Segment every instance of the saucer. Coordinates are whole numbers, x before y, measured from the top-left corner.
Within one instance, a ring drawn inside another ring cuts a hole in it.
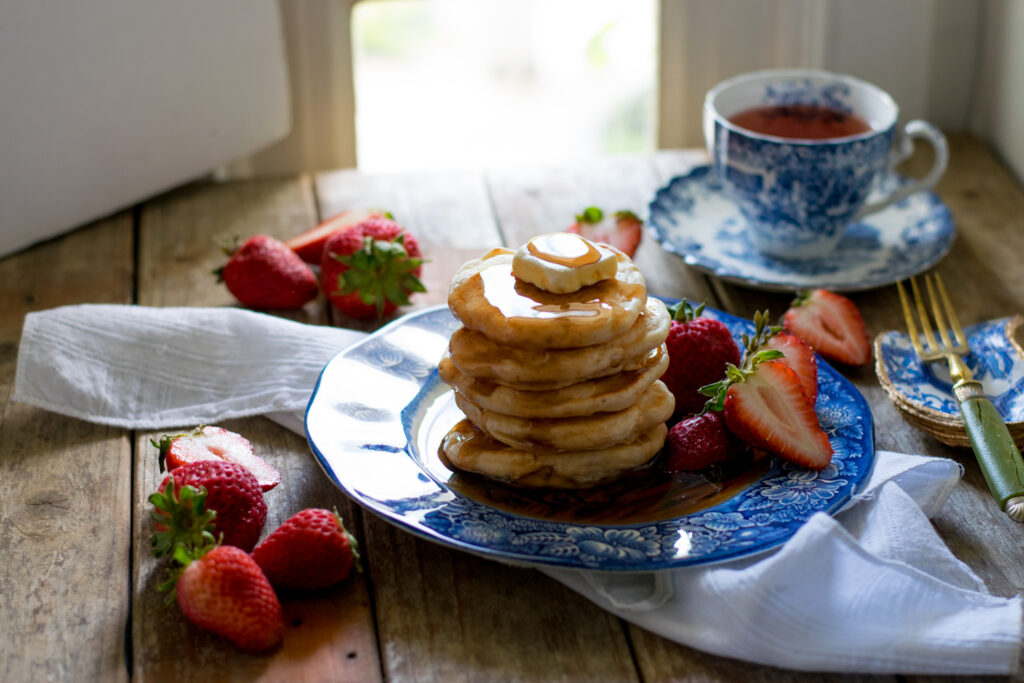
[[[922,363],[913,349],[908,334],[891,331],[877,335],[875,342],[876,373],[881,385],[897,409],[907,421],[950,446],[970,446],[956,399],[952,393],[952,383],[946,362]],[[971,350],[964,360],[1003,419],[1018,447],[1024,447],[1024,353],[1020,341],[1024,328],[1024,317],[1018,316],[989,321],[965,329]]]
[[[950,250],[954,236],[954,227],[950,211],[932,191],[919,192],[848,227],[836,249],[825,257],[791,262],[762,254],[754,248],[739,208],[724,195],[709,166],[703,165],[673,179],[657,192],[649,207],[648,231],[664,249],[682,257],[687,264],[726,280],[761,289],[781,291],[820,288],[836,291],[855,291],[885,286],[926,270],[940,260]],[[888,174],[878,180],[875,193],[888,192],[894,187],[911,181],[896,174]]]

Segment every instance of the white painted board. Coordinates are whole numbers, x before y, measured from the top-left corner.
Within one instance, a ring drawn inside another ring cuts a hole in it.
[[[209,172],[218,165],[246,155],[285,136],[291,125],[285,50],[276,0],[89,0],[0,0],[0,257],[110,213]]]

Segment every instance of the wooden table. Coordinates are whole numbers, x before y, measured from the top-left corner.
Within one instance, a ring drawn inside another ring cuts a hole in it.
[[[150,557],[147,495],[160,482],[152,434],[89,424],[9,401],[24,314],[65,304],[108,302],[154,306],[230,306],[233,298],[209,273],[224,260],[215,244],[219,237],[264,233],[286,238],[347,207],[387,207],[419,237],[429,261],[423,275],[429,293],[415,297],[416,308],[444,302],[450,277],[461,262],[499,244],[517,245],[534,234],[562,229],[579,209],[591,204],[644,211],[656,188],[704,158],[698,151],[675,151],[573,167],[493,172],[370,176],[353,171],[245,183],[196,182],[0,261],[0,394],[3,398],[0,472],[0,680],[247,680],[470,681],[493,680],[820,680],[821,676],[798,674],[716,657],[672,643],[612,616],[537,571],[510,567],[425,542],[357,508],[324,477],[302,438],[259,416],[223,423],[250,438],[259,453],[281,469],[285,483],[268,494],[268,531],[300,508],[337,506],[364,548],[367,572],[319,596],[284,602],[287,630],[283,647],[271,656],[247,656],[187,623],[175,606],[165,606],[155,586],[166,566]],[[950,168],[937,190],[954,214],[958,235],[951,254],[937,267],[963,307],[965,324],[1024,311],[1024,193],[992,152],[971,138],[953,136]],[[845,373],[865,395],[874,413],[878,448],[951,457],[964,465],[967,473],[933,523],[954,553],[977,572],[995,595],[1012,596],[1024,589],[1024,527],[1010,521],[994,506],[970,451],[949,449],[903,423],[880,389],[870,366]],[[695,299],[744,316],[767,307],[778,316],[791,297],[733,286],[690,269],[646,238],[636,258],[653,294]],[[873,332],[903,327],[892,286],[854,295]],[[321,298],[291,317],[309,323],[347,325]],[[908,171],[926,167],[925,157]]]

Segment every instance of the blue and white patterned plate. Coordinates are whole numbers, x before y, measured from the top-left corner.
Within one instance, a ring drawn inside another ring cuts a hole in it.
[[[726,280],[762,289],[784,291],[819,287],[839,291],[853,291],[885,286],[925,270],[940,260],[952,247],[954,228],[950,211],[933,192],[919,192],[848,227],[836,249],[826,257],[795,262],[766,256],[754,249],[739,209],[722,192],[706,164],[675,178],[657,192],[649,207],[648,232],[668,251],[682,257],[687,264]],[[878,181],[877,193],[908,181],[894,174],[889,174]]]
[[[359,504],[408,531],[442,544],[505,562],[615,571],[659,570],[739,558],[776,547],[789,538],[815,512],[833,513],[846,503],[868,477],[875,461],[871,410],[857,390],[825,362],[820,362],[817,412],[835,450],[832,464],[821,472],[804,470],[771,460],[731,495],[721,494],[709,499],[705,507],[682,515],[670,513],[633,523],[568,522],[549,515],[510,510],[507,497],[519,494],[502,485],[472,487],[442,466],[436,454],[442,436],[461,418],[448,387],[437,377],[436,364],[458,324],[445,306],[408,314],[333,358],[323,370],[306,412],[306,432],[311,448],[329,478]],[[736,335],[752,329],[751,323],[721,312],[706,312],[724,321]]]
[[[909,336],[902,332],[890,331],[879,335],[875,340],[876,372],[883,387],[902,408],[911,407],[919,419],[930,420],[938,429],[952,425],[962,426],[958,405],[952,393],[952,383],[946,362],[922,363],[913,349]],[[1024,353],[1016,340],[1017,331],[1024,325],[1024,318],[1018,317],[987,321],[964,329],[972,351],[965,361],[1015,436],[1024,433]],[[961,441],[966,445],[967,439],[965,432]]]

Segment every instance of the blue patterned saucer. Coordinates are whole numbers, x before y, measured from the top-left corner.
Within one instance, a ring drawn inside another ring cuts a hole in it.
[[[902,415],[913,423],[949,445],[966,447],[970,445],[952,388],[952,382],[945,362],[921,363],[907,334],[890,331],[877,336],[875,342],[876,372],[881,385]],[[1024,328],[1024,318],[1017,316],[988,321],[965,329],[971,349],[965,361],[1005,421],[1012,436],[1019,446],[1024,447],[1024,352],[1018,340],[1018,332]]]
[[[436,364],[458,324],[446,307],[441,306],[406,315],[339,354],[326,365],[310,400],[305,419],[308,443],[328,477],[358,503],[409,532],[442,544],[504,562],[614,571],[651,571],[728,560],[762,552],[782,544],[815,512],[832,513],[842,507],[868,478],[874,463],[874,436],[870,408],[856,389],[826,363],[820,362],[817,412],[835,450],[832,464],[821,472],[798,469],[768,458],[750,479],[705,500],[702,507],[685,514],[656,510],[648,520],[621,524],[597,521],[568,522],[546,514],[511,510],[507,503],[517,492],[501,484],[471,488],[441,465],[436,452],[442,436],[462,417],[455,406],[450,389],[439,380]],[[751,323],[723,313],[706,312],[726,323],[736,336],[752,329]],[[618,498],[603,507],[617,510]]]
[[[723,194],[706,164],[673,179],[657,192],[649,207],[648,231],[666,250],[682,257],[687,264],[726,280],[762,289],[784,291],[819,287],[837,291],[853,291],[885,286],[925,270],[940,260],[952,247],[954,228],[950,211],[933,192],[919,192],[884,210],[848,227],[836,249],[826,257],[797,261],[789,261],[760,254],[753,246],[738,207]],[[900,176],[889,174],[878,181],[876,193],[909,181]]]

